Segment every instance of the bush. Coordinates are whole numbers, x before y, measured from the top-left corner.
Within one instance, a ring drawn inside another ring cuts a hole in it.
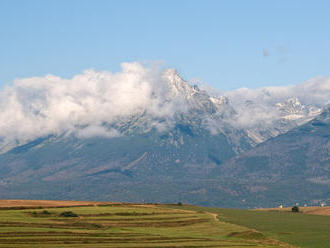
[[[66,212],[62,212],[60,215],[60,217],[77,217],[79,216],[75,213],[71,211],[64,211]]]
[[[177,204],[178,206],[182,206],[183,205],[182,202],[178,202]]]
[[[299,212],[299,207],[298,206],[294,206],[293,208],[292,206],[292,212]]]
[[[51,215],[52,214],[48,211],[46,210],[42,210],[44,211],[38,212],[35,211],[31,212],[31,215],[34,217],[43,217]]]

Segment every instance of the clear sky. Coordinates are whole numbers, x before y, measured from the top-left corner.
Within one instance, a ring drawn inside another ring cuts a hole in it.
[[[0,85],[8,84],[15,78],[38,76],[53,74],[63,77],[70,77],[87,69],[118,71],[122,62],[135,61],[147,62],[160,61],[171,67],[175,67],[186,80],[198,79],[220,89],[227,90],[243,87],[255,88],[262,86],[295,84],[319,75],[330,76],[330,0],[320,0],[222,0],[188,0],[165,1],[149,0],[120,0],[116,1],[106,0],[38,0],[0,0]]]

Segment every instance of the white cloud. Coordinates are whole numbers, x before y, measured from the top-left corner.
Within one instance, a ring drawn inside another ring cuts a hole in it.
[[[330,98],[330,78],[324,77],[316,77],[297,85],[276,87],[266,87],[254,89],[242,88],[232,91],[224,93],[234,102],[238,103],[243,101],[250,100],[258,102],[272,103],[284,101],[289,98],[296,97],[304,104],[320,105],[321,106],[325,104]]]
[[[76,135],[80,138],[101,137],[119,137],[120,135],[120,134],[117,130],[113,129],[109,129],[102,126],[88,125],[90,126],[84,127],[86,128],[77,129]]]
[[[64,132],[76,133],[79,137],[89,137],[93,135],[117,136],[119,134],[105,125],[123,118],[129,118],[135,115],[149,115],[155,118],[170,119],[176,111],[184,111],[185,105],[180,96],[170,96],[174,99],[170,101],[166,100],[172,92],[168,82],[176,73],[172,70],[150,69],[138,63],[123,63],[121,72],[113,74],[107,71],[97,72],[93,70],[89,70],[70,79],[64,79],[52,75],[15,80],[13,86],[7,86],[0,94],[0,136],[5,143],[15,140],[23,141],[50,134],[60,134]],[[164,128],[165,123],[170,123],[163,120],[163,124],[154,124],[160,128]]]
[[[191,96],[196,93],[195,89],[183,82],[174,69],[161,69],[155,66],[147,67],[139,63],[122,63],[122,72],[114,73],[106,71],[97,72],[93,70],[88,70],[70,79],[65,79],[51,75],[15,80],[13,85],[5,87],[0,93],[0,139],[2,144],[12,143],[17,141],[22,142],[51,134],[73,133],[80,137],[87,137],[98,136],[113,137],[121,135],[114,123],[124,122],[137,116],[143,116],[144,121],[135,123],[138,125],[147,125],[146,129],[154,127],[163,132],[174,124],[174,113],[186,113],[191,103],[204,108],[205,95],[200,95],[201,103]],[[211,91],[213,95],[226,95],[238,114],[234,122],[243,127],[270,122],[279,115],[274,108],[269,108],[270,105],[292,97],[297,97],[305,104],[316,104],[321,105],[329,101],[330,91],[330,78],[318,77],[296,86],[280,87],[271,87],[256,89],[250,89],[244,88],[229,92],[222,92],[203,85],[203,89]],[[217,120],[205,120],[206,125],[215,134],[221,127]],[[254,108],[249,108],[246,104],[247,99],[253,101]],[[223,104],[223,108],[229,105]]]
[[[296,98],[307,108],[312,106],[322,108],[330,99],[330,78],[324,77],[316,77],[297,85],[274,87],[266,87],[254,89],[244,88],[240,88],[236,90],[225,92],[215,89],[207,85],[203,84],[199,87],[216,96],[225,95],[229,100],[231,105],[237,113],[235,120],[229,120],[232,125],[242,128],[258,128],[258,126],[266,129],[273,125],[273,123],[283,117],[283,113],[280,112],[276,105],[278,103],[282,103],[291,98]],[[309,118],[305,118],[304,120],[309,120]],[[311,118],[313,113],[311,111]],[[317,114],[317,108],[315,110]]]
[[[270,138],[286,132],[295,127],[303,124],[312,119],[321,112],[321,108],[330,100],[330,78],[322,77],[316,77],[298,85],[277,87],[268,87],[253,89],[243,88],[224,93],[237,114],[232,118],[227,119],[227,122],[234,127],[245,130],[248,136],[256,143],[262,142]]]

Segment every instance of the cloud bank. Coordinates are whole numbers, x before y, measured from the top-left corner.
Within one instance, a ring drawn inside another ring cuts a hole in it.
[[[135,63],[122,63],[122,71],[115,73],[105,71],[97,72],[93,70],[88,70],[70,79],[65,79],[51,75],[15,80],[13,85],[5,87],[0,93],[0,143],[5,144],[24,142],[39,137],[54,134],[72,133],[82,138],[99,136],[106,137],[113,137],[122,135],[114,123],[123,122],[129,119],[142,116],[150,120],[147,125],[163,130],[172,125],[176,113],[187,113],[190,106],[189,98],[195,89],[182,81],[173,69],[163,69],[152,67],[147,67],[135,62]],[[321,106],[329,101],[330,91],[330,78],[318,77],[295,86],[281,87],[271,87],[256,89],[250,89],[244,88],[229,92],[218,92],[218,95],[225,95],[237,113],[234,123],[242,127],[250,126],[260,123],[270,122],[279,115],[276,109],[268,107],[293,97],[299,98],[302,103]],[[201,86],[212,94],[217,94],[216,90]]]
[[[254,89],[242,88],[232,91],[223,93],[228,97],[237,112],[237,117],[236,124],[244,128],[252,127],[256,125],[272,125],[273,122],[284,117],[283,109],[287,108],[288,110],[287,116],[291,115],[292,118],[299,118],[299,115],[309,116],[312,117],[319,113],[319,110],[330,101],[330,78],[324,77],[316,77],[297,85],[276,87],[266,87]]]
[[[316,77],[297,85],[277,87],[266,87],[254,89],[242,88],[232,91],[224,93],[233,101],[238,103],[248,100],[257,102],[270,103],[274,103],[284,101],[290,98],[297,98],[304,104],[323,105],[330,100],[330,78],[324,77]]]
[[[81,137],[100,136],[110,137],[120,135],[116,130],[106,125],[122,118],[129,118],[135,115],[149,115],[155,118],[171,118],[176,111],[184,111],[184,106],[181,99],[172,92],[168,83],[175,74],[174,70],[164,70],[153,68],[148,68],[138,63],[122,63],[122,72],[112,73],[105,71],[99,72],[88,70],[70,79],[64,79],[52,75],[15,80],[13,86],[7,86],[0,94],[0,136],[3,142],[7,143],[13,140],[28,140],[50,134],[61,134],[65,132],[74,133]],[[166,100],[171,96],[171,101]]]

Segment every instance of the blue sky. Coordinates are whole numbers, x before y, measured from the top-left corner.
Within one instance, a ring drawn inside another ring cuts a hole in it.
[[[160,61],[171,67],[175,67],[186,80],[198,79],[219,89],[228,90],[244,87],[254,88],[263,86],[296,84],[318,75],[329,76],[330,59],[330,1],[314,0],[281,0],[267,1],[263,0],[193,1],[170,1],[142,0],[130,1],[92,0],[88,1],[34,0],[0,0],[0,85],[11,83],[14,78],[19,78],[52,74],[68,78],[87,69],[118,71],[122,62],[136,61],[147,62]]]

